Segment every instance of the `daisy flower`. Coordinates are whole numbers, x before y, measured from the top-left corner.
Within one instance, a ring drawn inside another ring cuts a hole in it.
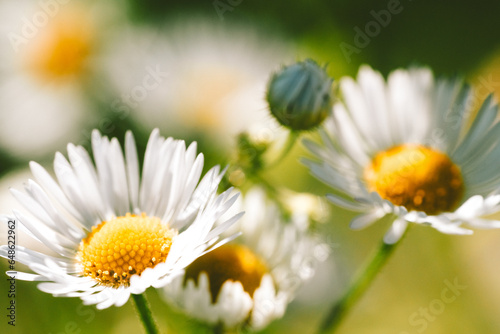
[[[178,306],[191,316],[206,323],[231,329],[249,325],[254,330],[262,329],[275,319],[282,317],[289,302],[293,299],[296,291],[304,281],[312,276],[317,260],[325,258],[325,246],[319,243],[317,239],[308,234],[306,230],[308,221],[304,221],[302,212],[285,218],[275,204],[269,201],[261,189],[253,189],[248,192],[240,205],[247,212],[235,227],[242,232],[242,236],[237,239],[238,243],[234,242],[220,247],[214,251],[199,258],[186,268],[185,275],[178,277],[164,289],[167,300]]]
[[[486,99],[474,118],[470,106],[473,96],[469,87],[459,80],[435,79],[430,69],[420,68],[393,71],[385,82],[381,74],[365,66],[360,69],[357,80],[346,78],[340,82],[340,89],[343,99],[334,106],[333,114],[321,132],[323,145],[306,142],[307,147],[320,161],[305,161],[312,173],[318,178],[335,189],[336,193],[328,195],[329,200],[335,204],[350,210],[360,212],[351,222],[352,229],[360,229],[387,216],[392,217],[393,223],[384,240],[388,244],[398,241],[410,222],[429,225],[444,233],[455,234],[469,234],[473,232],[463,227],[464,223],[477,228],[500,228],[500,222],[481,218],[498,210],[500,201],[500,175],[497,170],[497,164],[500,153],[500,126],[497,122],[498,107],[491,96]]]
[[[0,145],[10,153],[19,157],[39,157],[63,148],[66,142],[79,140],[81,135],[80,129],[82,122],[89,122],[89,96],[90,86],[95,87],[102,79],[94,81],[96,73],[102,72],[99,68],[105,55],[103,45],[107,40],[108,33],[121,15],[118,6],[92,1],[47,1],[19,0],[19,1],[0,1],[0,30],[4,36],[0,42],[0,111],[0,123],[11,125],[0,131]]]
[[[217,196],[216,191],[222,176],[217,166],[209,170],[199,182],[203,165],[203,154],[196,155],[196,142],[187,147],[183,141],[160,137],[158,130],[153,130],[147,145],[141,178],[135,142],[131,132],[126,134],[124,156],[116,138],[102,137],[96,130],[92,134],[93,160],[81,146],[68,145],[69,162],[60,152],[55,155],[54,168],[57,181],[39,164],[31,162],[30,167],[36,181],[28,180],[24,192],[12,189],[12,193],[26,210],[14,210],[12,215],[3,219],[13,220],[57,255],[52,256],[23,247],[16,246],[16,260],[27,265],[34,273],[17,273],[17,280],[42,281],[37,288],[55,296],[79,297],[87,304],[97,304],[98,309],[123,305],[132,294],[141,294],[148,286],[160,287],[168,283],[196,258],[228,240],[218,241],[220,233],[224,231],[242,215],[238,213],[215,228],[214,223],[236,202],[236,196],[230,196],[229,190]],[[9,257],[9,246],[0,246],[0,256]]]

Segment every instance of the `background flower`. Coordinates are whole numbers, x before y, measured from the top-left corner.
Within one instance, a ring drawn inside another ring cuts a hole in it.
[[[0,43],[0,72],[2,76],[0,83],[0,122],[7,125],[0,134],[0,146],[18,159],[42,158],[52,151],[64,148],[64,142],[82,140],[82,124],[90,124],[95,118],[92,89],[99,84],[102,69],[99,64],[106,58],[104,46],[111,30],[123,17],[122,10],[119,6],[92,1],[73,1],[69,2],[21,0],[15,3],[7,1],[0,2],[1,30],[5,35]]]
[[[251,130],[264,137],[277,128],[268,113],[265,98],[265,92],[269,73],[280,64],[293,57],[295,53],[291,44],[271,36],[263,36],[258,29],[240,24],[226,24],[201,18],[195,19],[187,19],[177,20],[164,27],[152,29],[146,27],[130,28],[131,33],[116,39],[113,46],[116,61],[107,68],[120,97],[117,101],[116,108],[122,110],[146,127],[158,126],[164,131],[175,134],[190,134],[206,138],[227,151],[234,143],[235,135],[246,130]],[[146,86],[146,78],[153,73],[150,84]]]

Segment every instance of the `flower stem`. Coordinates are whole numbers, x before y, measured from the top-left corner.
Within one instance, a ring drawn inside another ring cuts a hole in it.
[[[138,313],[147,334],[158,334],[159,332],[158,328],[153,318],[149,305],[147,301],[144,292],[144,294],[132,294],[133,299],[135,303]]]
[[[398,244],[400,244],[403,237],[401,237],[397,243],[389,244],[382,242],[376,251],[358,274],[355,279],[342,298],[335,303],[323,321],[319,329],[318,333],[332,333],[336,330],[347,313],[368,288],[375,277],[380,270],[387,261]]]
[[[286,143],[285,143],[281,152],[279,156],[275,160],[268,163],[265,167],[268,169],[272,168],[279,164],[290,152],[291,151],[300,135],[301,134],[297,131],[290,131]]]

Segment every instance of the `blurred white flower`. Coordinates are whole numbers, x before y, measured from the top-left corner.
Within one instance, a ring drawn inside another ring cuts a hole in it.
[[[119,7],[97,1],[63,0],[36,1],[32,0],[0,1],[0,31],[3,37],[0,42],[0,122],[3,126],[0,136],[0,146],[17,157],[40,157],[57,149],[62,149],[67,141],[76,141],[80,138],[82,122],[86,120],[91,109],[86,92],[91,86],[96,85],[94,74],[101,72],[98,68],[103,51],[102,44],[106,42],[107,33],[120,15]]]
[[[307,193],[298,193],[284,189],[283,196],[284,204],[292,215],[295,221],[305,228],[308,226],[311,220],[322,223],[326,221],[330,214],[328,204],[324,198]]]
[[[225,245],[198,259],[186,268],[186,274],[175,279],[172,284],[164,289],[167,300],[178,306],[191,316],[205,322],[215,325],[220,323],[228,329],[247,325],[256,330],[266,327],[272,320],[282,317],[289,302],[295,297],[295,293],[302,283],[313,275],[317,261],[325,260],[328,253],[327,247],[309,233],[300,218],[301,214],[285,218],[276,205],[272,203],[261,189],[252,189],[248,193],[237,208],[245,210],[245,216],[231,228],[243,234],[233,243]]]
[[[110,77],[114,79],[113,86],[119,87],[118,98],[114,104],[114,109],[124,115],[133,114],[134,118],[148,127],[156,127],[176,133],[180,131],[200,132],[214,140],[223,147],[232,145],[234,135],[244,130],[248,130],[258,137],[269,139],[279,127],[269,114],[265,100],[266,85],[271,73],[285,61],[295,56],[290,46],[281,41],[268,36],[259,36],[257,30],[251,27],[214,23],[203,19],[197,21],[186,19],[179,23],[173,24],[157,32],[144,28],[131,27],[130,32],[115,40],[113,47],[116,53],[116,61],[109,66]]]

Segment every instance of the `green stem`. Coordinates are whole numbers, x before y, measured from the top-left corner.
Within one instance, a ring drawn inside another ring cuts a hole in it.
[[[400,244],[403,237],[401,237],[399,241],[393,244],[387,244],[383,242],[358,274],[352,284],[341,299],[335,303],[323,321],[319,329],[318,333],[332,333],[336,330],[347,313],[368,288],[375,277],[380,270],[387,261],[398,244]]]
[[[274,167],[280,163],[290,152],[291,151],[300,135],[301,134],[297,131],[290,131],[286,142],[283,147],[282,151],[276,160],[273,161],[268,163],[265,167],[265,168],[269,169]]]
[[[138,313],[147,334],[158,334],[159,331],[155,322],[152,315],[149,305],[147,301],[144,292],[144,294],[132,294],[133,299],[135,303]]]

